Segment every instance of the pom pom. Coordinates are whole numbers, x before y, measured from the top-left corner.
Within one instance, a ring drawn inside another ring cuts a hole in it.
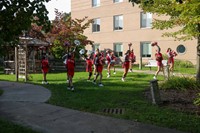
[[[80,45],[80,41],[78,40],[74,40],[74,45],[75,43],[78,47]]]
[[[153,46],[157,45],[157,42],[153,42],[152,41],[151,46]]]
[[[86,52],[84,51],[86,50],[82,49],[78,52],[82,55]]]

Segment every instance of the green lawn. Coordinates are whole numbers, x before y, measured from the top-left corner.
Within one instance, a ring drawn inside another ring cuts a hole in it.
[[[104,70],[104,76],[103,81],[104,87],[99,87],[91,82],[86,81],[88,73],[84,72],[76,72],[74,78],[75,92],[68,91],[66,81],[66,73],[51,73],[46,76],[50,84],[48,85],[43,85],[47,88],[51,90],[52,94],[51,98],[49,99],[48,103],[68,108],[104,115],[106,115],[118,118],[139,121],[139,122],[148,123],[160,126],[172,128],[192,133],[196,133],[200,132],[200,127],[199,129],[200,121],[200,117],[193,114],[186,113],[177,111],[163,107],[156,106],[151,104],[151,102],[147,101],[144,95],[144,90],[149,87],[149,81],[152,79],[153,75],[142,74],[138,73],[128,73],[125,83],[121,81],[122,72],[117,72],[117,74],[111,76],[108,80],[106,77],[106,73]],[[114,114],[109,114],[102,111],[109,108],[112,109],[112,108],[125,109],[124,114],[120,115]],[[31,74],[33,80],[28,82],[36,84],[41,84],[42,78],[42,74]],[[0,79],[15,81],[15,76],[13,75],[0,75]],[[161,82],[163,80],[163,76],[158,76],[158,78]]]
[[[3,119],[0,119],[0,133],[39,133],[39,132],[34,131],[31,129],[27,127],[25,127],[15,124],[11,122],[9,122]]]

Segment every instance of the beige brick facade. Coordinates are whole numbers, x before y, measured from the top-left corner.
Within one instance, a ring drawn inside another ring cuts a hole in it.
[[[150,28],[141,28],[141,9],[137,5],[133,7],[131,3],[128,2],[128,0],[123,0],[123,2],[114,3],[113,0],[100,0],[100,6],[96,7],[92,7],[92,0],[71,0],[71,10],[72,18],[82,18],[86,16],[90,19],[94,19],[99,18],[100,20],[100,32],[92,32],[92,26],[86,30],[84,34],[91,40],[93,40],[96,44],[100,44],[100,49],[103,50],[109,48],[114,50],[114,43],[121,43],[123,48],[123,54],[128,48],[128,43],[132,43],[133,45],[132,47],[137,58],[137,63],[141,59],[140,55],[141,55],[142,50],[141,46],[142,42],[148,42],[157,41],[161,49],[161,53],[165,54],[168,47],[169,47],[176,51],[178,45],[182,44],[186,48],[184,53],[179,53],[176,59],[188,60],[195,64],[196,64],[196,52],[197,40],[185,41],[187,42],[181,41],[176,41],[172,38],[163,37],[161,36],[164,31],[155,30]],[[115,31],[113,27],[114,23],[114,19],[112,18],[116,15],[120,15],[123,16],[123,30],[119,30]],[[150,58],[154,59],[155,47],[152,47],[150,52],[152,57],[142,57],[142,61],[144,62]],[[157,17],[154,15],[152,15],[152,19]],[[91,47],[87,47],[87,49],[92,49]]]

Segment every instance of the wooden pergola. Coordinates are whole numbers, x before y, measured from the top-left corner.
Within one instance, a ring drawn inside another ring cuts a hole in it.
[[[42,41],[38,39],[27,37],[20,37],[20,41],[19,45],[15,47],[15,68],[16,82],[20,78],[24,79],[25,81],[26,82],[28,78],[28,72],[37,72],[38,69],[40,69],[40,62],[41,58],[44,54],[48,53],[48,48],[50,45],[50,43],[43,41]]]

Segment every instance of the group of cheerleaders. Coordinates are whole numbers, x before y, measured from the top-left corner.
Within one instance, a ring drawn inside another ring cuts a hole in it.
[[[89,74],[87,80],[88,81],[92,80],[93,83],[96,84],[98,77],[99,79],[98,85],[101,87],[105,85],[102,84],[102,77],[103,77],[102,73],[104,65],[107,64],[107,77],[108,79],[111,75],[111,68],[114,68],[114,73],[112,74],[116,74],[115,67],[116,59],[117,59],[112,50],[107,50],[106,53],[105,57],[103,52],[102,51],[101,53],[99,49],[96,49],[94,54],[88,52],[83,58],[86,62],[86,70]],[[65,60],[65,66],[67,70],[67,82],[69,83],[68,88],[69,90],[74,91],[73,80],[75,65],[74,52],[67,54],[64,56]],[[121,81],[122,80],[124,82],[127,75],[128,71],[132,72],[132,65],[135,61],[136,58],[134,54],[133,49],[131,50],[127,50],[125,54],[124,54],[122,66],[124,70]],[[157,70],[153,78],[156,79],[160,71],[163,71],[163,75],[164,73],[163,65],[162,62],[163,58],[160,47],[158,46],[157,42],[153,42],[152,44],[151,42],[151,46],[156,46],[157,48],[155,56],[157,63]],[[174,58],[177,54],[173,51],[169,47],[167,50],[169,69],[173,74],[174,62]],[[42,83],[47,84],[46,75],[48,71],[49,66],[48,64],[48,60],[44,57],[41,62],[42,65],[43,79]],[[94,78],[93,80],[91,79],[93,74],[93,70],[94,72]]]
[[[164,71],[164,67],[162,63],[163,58],[160,47],[158,46],[157,42],[153,42],[152,44],[151,42],[151,46],[156,46],[157,48],[155,56],[157,63],[157,70],[153,78],[156,79],[157,79],[157,76],[161,70],[163,73],[163,75],[165,75]],[[167,62],[169,66],[169,70],[172,74],[173,75],[174,75],[173,70],[174,72],[174,57],[177,56],[177,53],[170,48],[167,49],[168,62]]]

